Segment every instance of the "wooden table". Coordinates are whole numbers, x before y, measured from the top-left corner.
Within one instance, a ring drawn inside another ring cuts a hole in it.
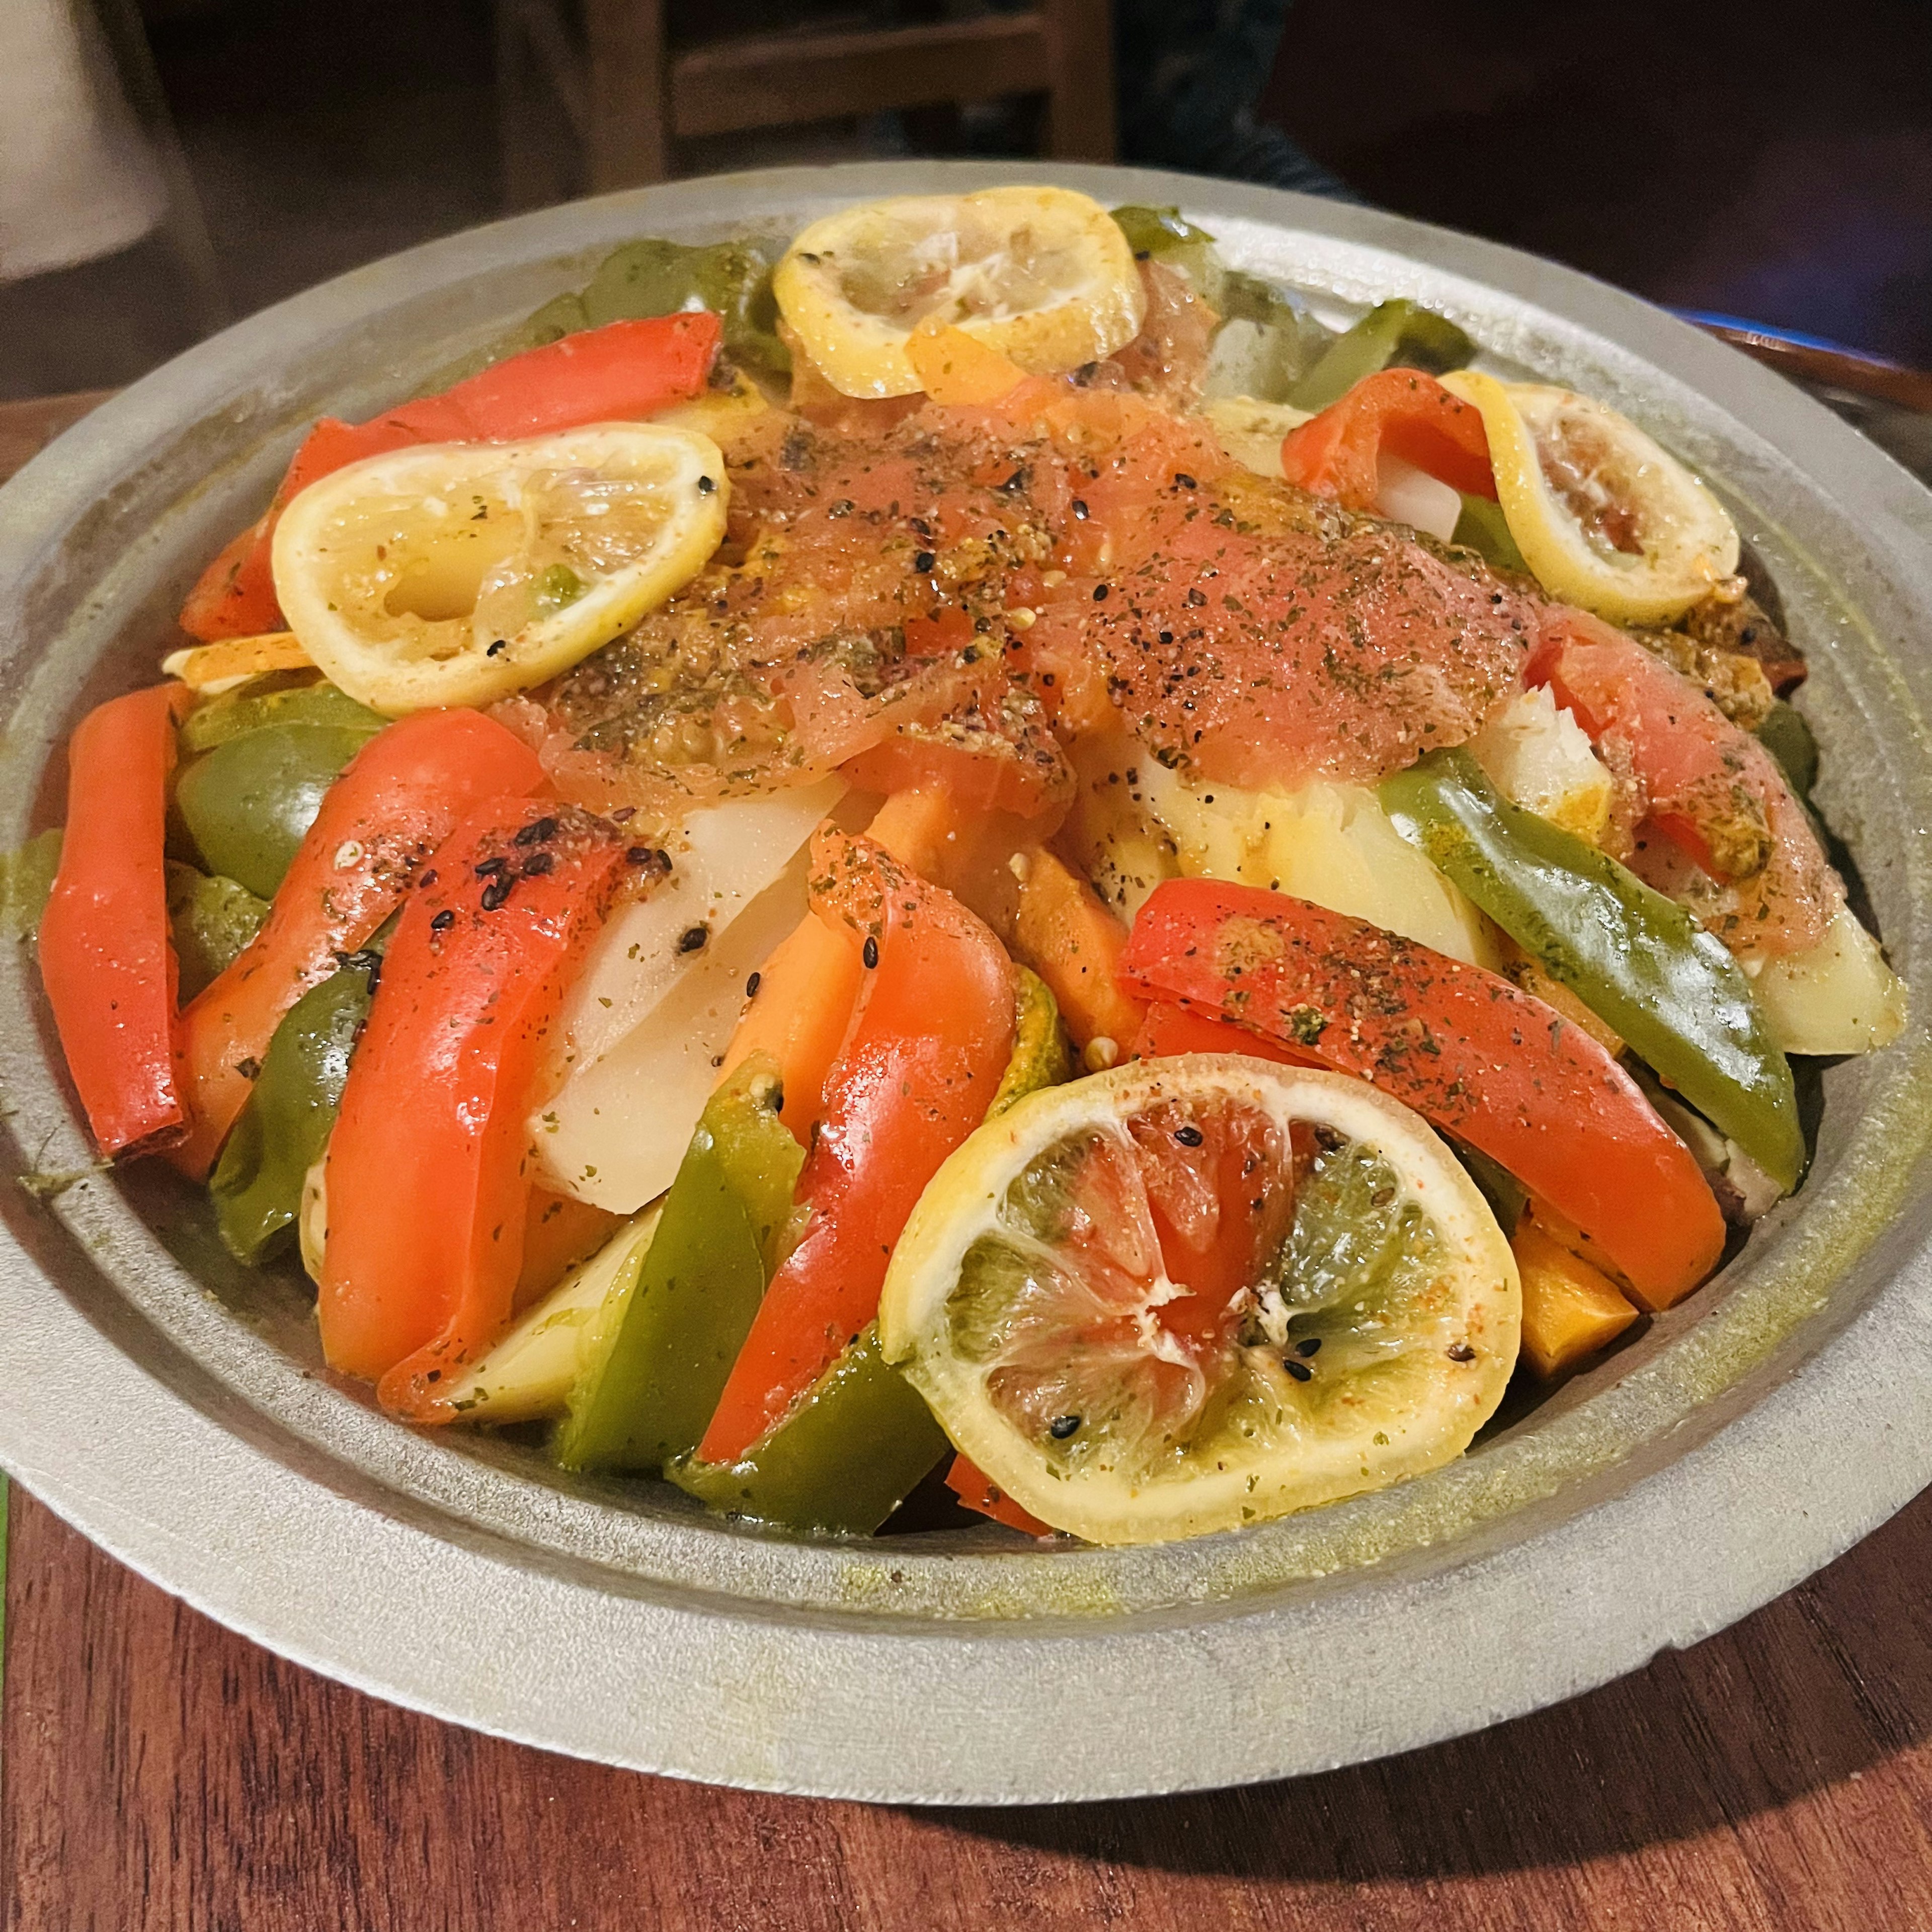
[[[1311,1932],[1576,1932],[1586,1927],[1648,1932],[1899,1932],[1932,1926],[1932,1494],[1922,1498],[1829,1570],[1729,1631],[1592,1694],[1466,1740],[1318,1778],[1184,1798],[1024,1810],[920,1811],[741,1794],[614,1771],[505,1744],[390,1707],[281,1661],[142,1582],[16,1491],[6,1586],[4,1700],[0,1703],[0,1878],[5,1932],[464,1928],[748,1928],[790,1932],[970,1928],[1307,1928]],[[0,406],[0,475],[97,398]]]

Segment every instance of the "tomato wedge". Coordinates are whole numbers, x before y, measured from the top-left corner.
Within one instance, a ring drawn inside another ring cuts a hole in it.
[[[1364,377],[1334,404],[1287,434],[1282,446],[1282,474],[1287,481],[1359,512],[1374,510],[1378,491],[1377,459],[1383,452],[1402,459],[1460,491],[1495,500],[1497,492],[1480,412],[1454,396],[1432,377],[1417,370],[1395,368]]]
[[[860,949],[866,972],[844,1046],[825,1082],[825,1108],[800,1180],[798,1199],[812,1214],[804,1240],[775,1274],[698,1453],[706,1462],[733,1462],[772,1429],[874,1316],[891,1250],[926,1183],[985,1117],[1012,1053],[1016,1007],[1013,968],[994,934],[948,893],[904,870],[875,842],[823,830],[813,839],[812,899],[816,916]]]
[[[280,508],[308,485],[351,463],[416,444],[509,440],[604,421],[644,418],[698,393],[709,374],[721,340],[722,323],[716,314],[702,310],[644,320],[620,320],[506,358],[440,394],[406,404],[358,426],[332,418],[320,418],[296,452],[268,514],[229,544],[195,585],[180,614],[182,628],[203,640],[281,628],[270,566],[274,527]]]
[[[1648,1307],[1666,1307],[1696,1287],[1716,1264],[1726,1238],[1722,1214],[1693,1156],[1650,1107],[1632,1080],[1593,1039],[1507,980],[1357,920],[1267,890],[1196,880],[1165,882],[1149,899],[1131,932],[1120,971],[1132,990],[1202,1011],[1310,1052],[1328,1066],[1366,1079],[1487,1154],[1576,1224],[1615,1263]]]
[[[548,784],[536,754],[503,727],[474,712],[457,710],[417,712],[380,731],[356,755],[326,794],[254,940],[183,1012],[178,1029],[178,1066],[192,1125],[173,1159],[196,1178],[206,1175],[246,1099],[278,1024],[298,998],[367,941],[402,900],[422,864],[458,820],[484,800],[530,795]]]
[[[158,1145],[184,1131],[187,1120],[172,1054],[178,970],[169,922],[164,852],[168,777],[176,758],[176,720],[183,687],[163,685],[112,700],[93,710],[76,730],[69,748],[68,820],[54,885],[38,930],[38,958],[66,1059],[96,1143],[104,1156]]]
[[[512,798],[490,801],[464,818],[435,850],[430,872],[404,908],[344,1092],[325,1168],[328,1226],[318,1304],[324,1352],[332,1367],[374,1380],[383,1406],[424,1420],[435,1417],[435,1384],[486,1346],[510,1315],[521,1263],[530,1187],[526,1116],[545,1035],[557,1015],[568,974],[604,920],[628,856],[621,830],[579,809]]]

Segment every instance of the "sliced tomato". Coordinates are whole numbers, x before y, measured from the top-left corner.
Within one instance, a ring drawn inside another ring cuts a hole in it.
[[[1728,719],[1704,692],[1624,633],[1582,611],[1557,607],[1546,614],[1526,671],[1532,685],[1546,685],[1618,770],[1631,772],[1640,790],[1640,848],[1631,862],[1654,886],[1688,899],[1708,926],[1739,953],[1772,956],[1804,951],[1817,944],[1844,900],[1844,889],[1780,769],[1761,742]],[[1660,841],[1685,857],[1702,879],[1690,878],[1655,848]]]
[[[825,1102],[801,1178],[797,1199],[812,1214],[803,1240],[774,1276],[698,1454],[706,1462],[734,1462],[776,1424],[874,1317],[892,1247],[928,1180],[983,1118],[1011,1056],[1016,1011],[1013,968],[993,933],[949,894],[904,870],[875,842],[823,830],[813,840],[812,897],[816,916],[859,938],[865,975],[845,1044],[825,1081]]]
[[[1365,377],[1331,406],[1288,433],[1282,447],[1282,473],[1286,481],[1358,512],[1373,511],[1378,493],[1377,459],[1383,452],[1405,460],[1464,494],[1496,498],[1486,434],[1480,411],[1452,395],[1432,377],[1414,370],[1394,368]]]
[[[698,393],[710,371],[722,336],[720,319],[711,311],[687,311],[663,317],[615,322],[506,358],[440,394],[407,403],[359,425],[330,418],[320,419],[296,452],[267,515],[226,546],[194,587],[179,617],[183,629],[205,640],[282,628],[283,619],[274,598],[271,560],[274,526],[280,508],[308,485],[350,464],[415,444],[508,440],[604,421],[644,418]]]
[[[100,1151],[106,1156],[157,1146],[182,1133],[188,1120],[172,1057],[178,974],[169,920],[164,850],[169,776],[176,759],[176,716],[186,693],[181,686],[161,686],[116,698],[93,710],[76,730],[69,748],[68,819],[54,886],[38,928],[38,959],[68,1064]]]
[[[1493,1158],[1598,1241],[1649,1307],[1666,1306],[1699,1284],[1717,1263],[1726,1238],[1722,1214],[1692,1154],[1651,1108],[1633,1081],[1594,1040],[1505,980],[1358,920],[1283,895],[1198,879],[1160,885],[1137,918],[1120,969],[1131,989],[1204,1012],[1315,1055],[1325,1065],[1366,1080]]]
[[[1126,1057],[1134,1058],[1172,1058],[1196,1052],[1246,1054],[1276,1064],[1318,1066],[1324,1064],[1316,1057],[1252,1030],[1173,1001],[1158,1000],[1147,1009],[1144,1018]]]
[[[362,947],[401,902],[430,854],[479,801],[538,793],[548,784],[536,754],[503,727],[472,711],[419,712],[390,726],[369,741],[328,790],[254,941],[182,1013],[178,1032],[179,1070],[191,1122],[190,1136],[171,1156],[190,1175],[205,1176],[247,1098],[278,1024],[303,992],[337,969],[340,956]]]
[[[515,798],[492,800],[463,819],[436,848],[429,872],[404,908],[345,1088],[326,1158],[328,1228],[318,1305],[325,1355],[333,1368],[380,1382],[383,1406],[428,1420],[438,1383],[485,1347],[510,1315],[523,1256],[530,1190],[526,1119],[546,1035],[556,1018],[570,973],[603,920],[628,859],[621,829],[577,809]]]

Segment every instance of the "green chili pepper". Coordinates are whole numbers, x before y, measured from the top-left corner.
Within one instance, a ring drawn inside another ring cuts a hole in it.
[[[168,908],[179,969],[178,999],[184,1005],[220,975],[252,940],[269,910],[268,903],[226,876],[207,874],[176,860],[166,865]]]
[[[1338,338],[1284,400],[1297,407],[1317,412],[1334,403],[1362,379],[1390,366],[1412,367],[1435,375],[1465,365],[1474,354],[1474,344],[1456,324],[1404,297],[1379,303]]]
[[[1808,806],[1819,770],[1819,752],[1816,740],[1804,716],[1781,699],[1774,703],[1756,734],[1782,769],[1795,794]]]
[[[335,1120],[354,1046],[369,1009],[380,966],[376,953],[367,950],[303,995],[280,1021],[252,1091],[225,1144],[210,1182],[218,1228],[225,1245],[244,1262],[257,1262],[296,1226],[305,1174],[322,1154]]]
[[[52,888],[60,861],[63,838],[62,829],[54,828],[40,832],[0,856],[0,925],[9,935],[20,939],[32,937],[36,932]]]
[[[877,1529],[949,1450],[948,1439],[918,1394],[881,1356],[875,1322],[845,1348],[804,1399],[738,1462],[724,1466],[682,1460],[667,1469],[672,1480],[717,1510],[800,1530],[866,1535]]]
[[[272,898],[328,788],[383,721],[376,719],[373,728],[358,724],[274,723],[230,737],[184,766],[176,782],[175,804],[202,860],[209,870],[231,878],[261,898]]]
[[[1462,498],[1462,508],[1452,536],[1452,542],[1475,550],[1495,568],[1528,575],[1528,567],[1512,536],[1500,504],[1481,497],[1464,494]]]
[[[200,705],[182,722],[179,729],[179,744],[184,757],[206,752],[248,734],[273,726],[295,724],[347,728],[371,736],[389,721],[358,704],[331,683],[312,682],[265,687],[268,680],[256,679],[246,686]]]
[[[616,1281],[598,1312],[554,1450],[562,1466],[652,1472],[693,1450],[706,1426],[763,1296],[791,1213],[804,1151],[778,1118],[783,1099],[775,1065],[754,1055],[710,1099],[664,1202],[656,1234]]]
[[[1807,1159],[1789,1064],[1772,1040],[1744,972],[1726,948],[1682,909],[1601,852],[1499,796],[1472,754],[1462,748],[1433,752],[1413,767],[1383,782],[1378,796],[1398,830],[1512,938],[1620,1035],[1654,1071],[1712,1120],[1787,1192],[1794,1187]]]

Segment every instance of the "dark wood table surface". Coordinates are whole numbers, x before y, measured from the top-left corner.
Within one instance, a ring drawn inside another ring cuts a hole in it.
[[[740,1793],[621,1772],[506,1744],[391,1707],[274,1658],[140,1580],[16,1490],[6,1575],[4,1696],[0,1695],[0,1880],[6,1931],[436,1932],[436,1928],[704,1928],[704,1932],[848,1932],[848,1928],[1309,1928],[1309,1932],[1898,1932],[1932,1926],[1932,1495],[1925,1496],[1826,1571],[1728,1631],[1570,1703],[1426,1751],[1311,1778],[1188,1798],[1022,1810],[898,1809]],[[98,398],[0,406],[0,476]]]

